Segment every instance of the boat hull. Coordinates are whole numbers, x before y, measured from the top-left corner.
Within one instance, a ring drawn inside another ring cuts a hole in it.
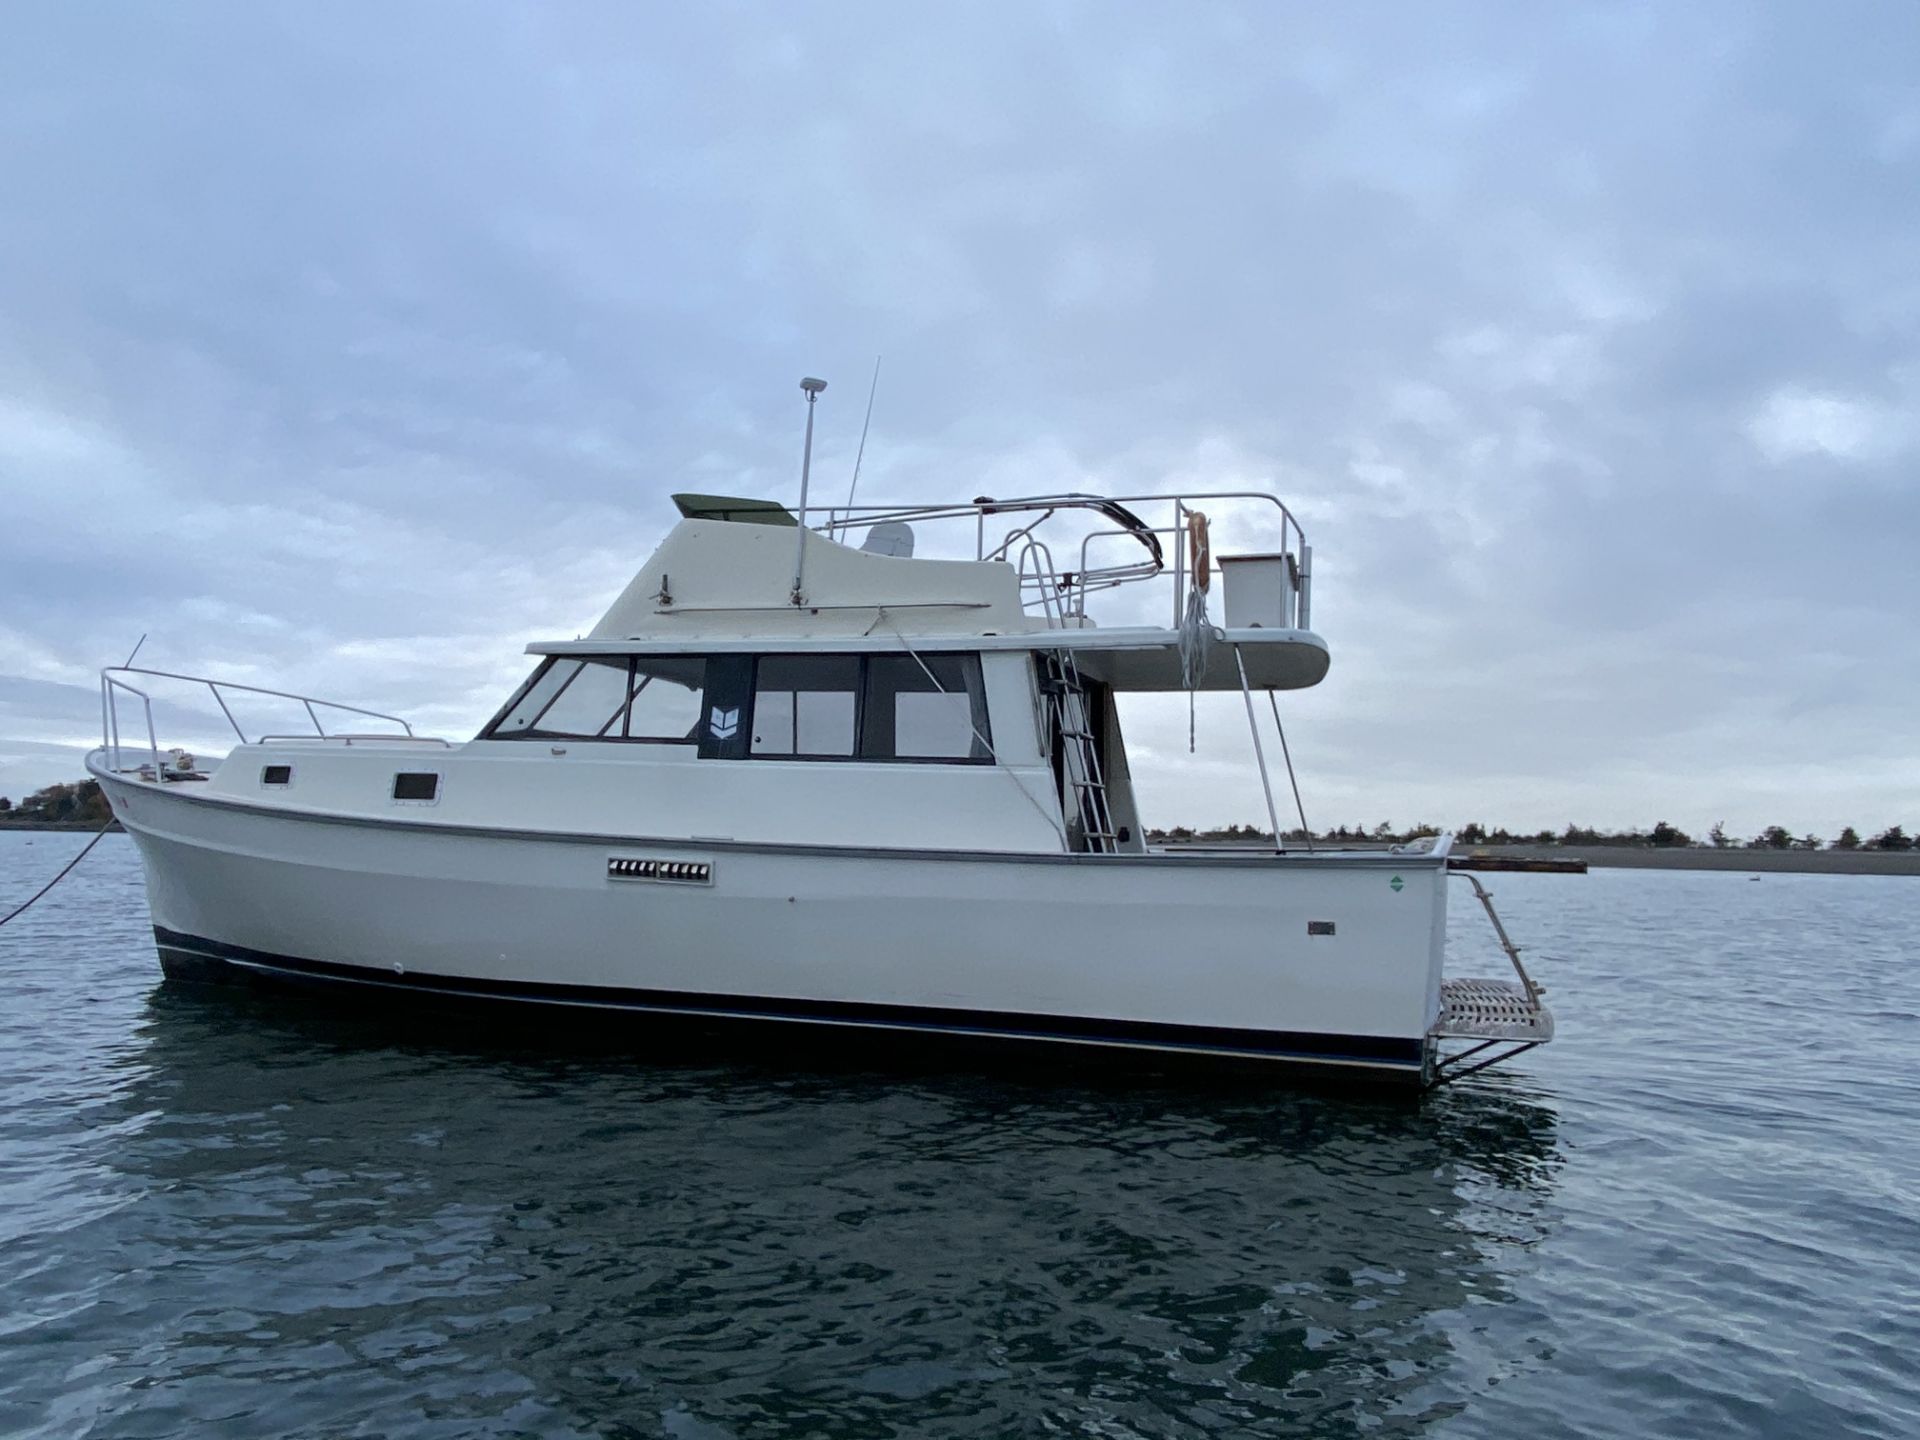
[[[1420,1084],[1429,1071],[1444,929],[1444,857],[1090,856],[883,851],[515,831],[338,816],[303,816],[193,797],[191,789],[110,778],[106,791],[142,852],[158,946],[169,975],[321,984],[380,1009],[420,1002],[762,1026],[773,1025],[1067,1046],[1136,1059],[1171,1057],[1300,1066],[1362,1079]]]

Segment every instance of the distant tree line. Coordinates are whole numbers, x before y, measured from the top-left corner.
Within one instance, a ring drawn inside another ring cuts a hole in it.
[[[1648,829],[1606,830],[1570,823],[1561,831],[1513,832],[1504,827],[1472,822],[1455,828],[1456,841],[1464,845],[1523,845],[1610,846],[1652,848],[1741,848],[1761,850],[1866,850],[1905,851],[1920,847],[1920,842],[1896,824],[1864,840],[1856,829],[1848,825],[1831,842],[1811,833],[1796,836],[1783,826],[1770,826],[1747,839],[1728,836],[1723,821],[1714,825],[1703,840],[1698,840],[1663,819]],[[1339,826],[1313,835],[1313,840],[1331,843],[1402,843],[1439,834],[1440,826],[1422,823],[1403,829],[1385,821],[1375,826]],[[1232,825],[1199,831],[1186,826],[1148,830],[1148,839],[1164,841],[1212,841],[1271,842],[1272,832],[1250,825]],[[1302,842],[1308,837],[1298,827],[1285,833],[1286,840]]]
[[[44,822],[71,821],[104,825],[111,817],[110,808],[96,780],[89,779],[77,782],[52,784],[32,793],[17,804],[8,797],[0,796],[0,816],[11,821]]]

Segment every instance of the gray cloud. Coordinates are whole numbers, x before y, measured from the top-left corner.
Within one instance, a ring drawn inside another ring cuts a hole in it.
[[[4,755],[82,738],[75,688],[147,630],[153,663],[317,690],[455,731],[477,724],[519,672],[524,640],[585,627],[666,525],[674,487],[793,493],[800,373],[830,376],[821,473],[847,474],[871,355],[889,357],[863,488],[873,499],[1049,488],[1276,487],[1307,521],[1320,561],[1316,621],[1336,652],[1330,681],[1289,707],[1315,817],[1814,826],[1912,824],[1916,642],[1909,632],[1919,377],[1920,21],[1898,9],[1515,5],[1194,10],[1064,4],[952,10],[455,6],[22,11],[0,59],[0,492],[8,518],[0,590]],[[1162,819],[1251,819],[1233,707],[1202,702],[1222,765],[1138,768]],[[1167,762],[1184,753],[1184,706],[1153,702],[1133,716],[1139,743]],[[62,757],[0,760],[0,791],[74,771]]]

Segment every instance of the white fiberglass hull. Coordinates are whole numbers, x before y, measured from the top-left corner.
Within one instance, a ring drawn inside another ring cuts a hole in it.
[[[1375,1078],[1424,1079],[1439,1000],[1445,900],[1445,856],[1089,856],[892,851],[551,834],[346,816],[299,816],[199,797],[193,785],[155,785],[96,772],[143,856],[157,940],[170,973],[335,982],[387,1007],[417,994],[552,1007],[892,1029],[1339,1067]],[[647,860],[708,867],[664,880],[614,872]]]

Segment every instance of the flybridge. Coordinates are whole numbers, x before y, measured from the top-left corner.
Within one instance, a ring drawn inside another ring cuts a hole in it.
[[[1179,627],[1189,585],[1207,589],[1216,565],[1224,581],[1242,577],[1229,625],[1242,618],[1249,627],[1310,629],[1312,551],[1297,520],[1279,499],[1262,491],[1211,491],[1110,496],[1076,492],[923,504],[838,505],[809,511],[815,533],[849,545],[865,530],[859,552],[891,558],[911,559],[919,547],[919,527],[938,526],[942,538],[971,523],[972,561],[1013,565],[1022,610],[1053,629],[1094,624],[1087,605],[1090,596],[1158,580],[1170,581],[1172,626]],[[788,507],[766,499],[685,493],[672,496],[683,518],[794,530],[801,520]],[[1256,534],[1271,547],[1256,554],[1214,557],[1211,516],[1231,511],[1240,528]]]
[[[1039,644],[1073,650],[1091,676],[1120,690],[1182,691],[1303,688],[1324,679],[1330,661],[1326,642],[1306,628],[1311,599],[1311,553],[1290,514],[1276,498],[1251,491],[1113,498],[1068,494],[915,506],[834,507],[811,529],[771,502],[710,495],[678,497],[684,515],[584,639],[536,641],[527,650],[542,655],[757,652],[774,642],[822,651],[957,645],[980,651],[1032,652]],[[1257,534],[1264,552],[1215,559],[1212,513]],[[938,548],[964,558],[925,558],[922,531],[948,542]],[[804,575],[801,605],[792,603],[794,570]],[[1065,569],[1056,564],[1057,551],[1072,555]]]

